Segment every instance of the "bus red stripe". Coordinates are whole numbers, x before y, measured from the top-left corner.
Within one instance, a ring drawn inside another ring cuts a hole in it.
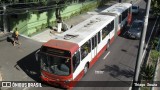
[[[121,31],[121,30],[122,29],[118,30],[117,34],[120,35]]]

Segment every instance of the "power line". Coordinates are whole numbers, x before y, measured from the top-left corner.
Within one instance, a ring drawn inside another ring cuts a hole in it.
[[[61,5],[63,7],[62,5],[67,5],[65,4],[61,4],[59,5],[55,5],[45,6],[32,8],[18,9],[5,10],[7,11],[7,13],[6,14],[2,13],[4,14],[0,14],[1,15],[6,15],[19,14],[23,14],[27,13],[31,11],[46,11],[51,10],[58,7],[59,6]],[[20,13],[16,13],[16,11],[23,11],[26,10],[25,12]],[[0,10],[0,11],[4,11],[4,10]],[[61,7],[59,7],[59,8],[60,8]]]
[[[44,11],[53,10],[55,8],[51,7],[50,8],[46,8],[36,9],[33,10],[33,9],[28,10],[28,9],[21,10],[23,9],[19,10],[21,9],[17,9],[13,11],[12,9],[12,12],[8,12],[5,14],[0,14],[1,15],[6,15],[19,14],[24,14],[29,12],[40,11]],[[16,11],[23,11],[26,10],[25,12],[19,13],[20,12],[17,13]]]
[[[63,6],[67,4],[58,4],[60,5],[55,5],[45,6],[37,7],[29,8],[17,9],[11,8],[11,10],[5,10],[7,11],[18,11],[29,10],[33,10],[33,9],[38,11],[46,9],[57,8],[59,8],[65,7]],[[0,10],[0,11],[4,11],[4,10]],[[62,7],[60,7],[60,6],[61,6]]]

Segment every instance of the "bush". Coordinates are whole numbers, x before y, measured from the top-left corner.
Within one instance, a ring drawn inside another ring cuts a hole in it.
[[[146,67],[142,68],[142,75],[141,73],[143,80],[146,80],[148,82],[152,80],[154,76],[155,67],[153,65],[149,65],[149,63]]]
[[[156,49],[156,48],[158,44],[158,40],[159,42],[158,37],[154,37],[156,38],[152,41],[152,49]]]
[[[152,50],[150,54],[150,60],[155,64],[158,59],[160,56],[160,52],[159,52],[156,50]]]
[[[97,3],[90,3],[92,4],[85,5],[81,8],[80,13],[84,13],[97,7]]]

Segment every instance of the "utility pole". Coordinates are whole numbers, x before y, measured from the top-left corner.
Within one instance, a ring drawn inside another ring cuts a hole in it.
[[[7,21],[6,10],[6,6],[7,5],[3,4],[3,25],[4,33],[6,33],[8,29],[7,26]]]
[[[141,68],[142,56],[144,52],[143,48],[144,50],[144,46],[146,34],[148,24],[148,20],[149,12],[150,8],[151,0],[148,0],[148,2],[146,6],[146,15],[144,19],[144,24],[143,31],[142,31],[140,40],[139,45],[137,58],[136,63],[135,69],[135,73],[133,81],[132,90],[137,90],[140,88],[138,87],[134,87],[135,82],[136,83],[139,83],[140,82],[139,79],[140,70]]]

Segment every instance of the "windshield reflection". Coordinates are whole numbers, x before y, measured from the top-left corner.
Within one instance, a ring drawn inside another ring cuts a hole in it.
[[[47,54],[41,53],[41,68],[46,71],[50,73],[52,73],[56,75],[60,75],[64,76],[69,75],[71,71],[70,68],[71,64],[71,60],[68,58],[55,56]]]

